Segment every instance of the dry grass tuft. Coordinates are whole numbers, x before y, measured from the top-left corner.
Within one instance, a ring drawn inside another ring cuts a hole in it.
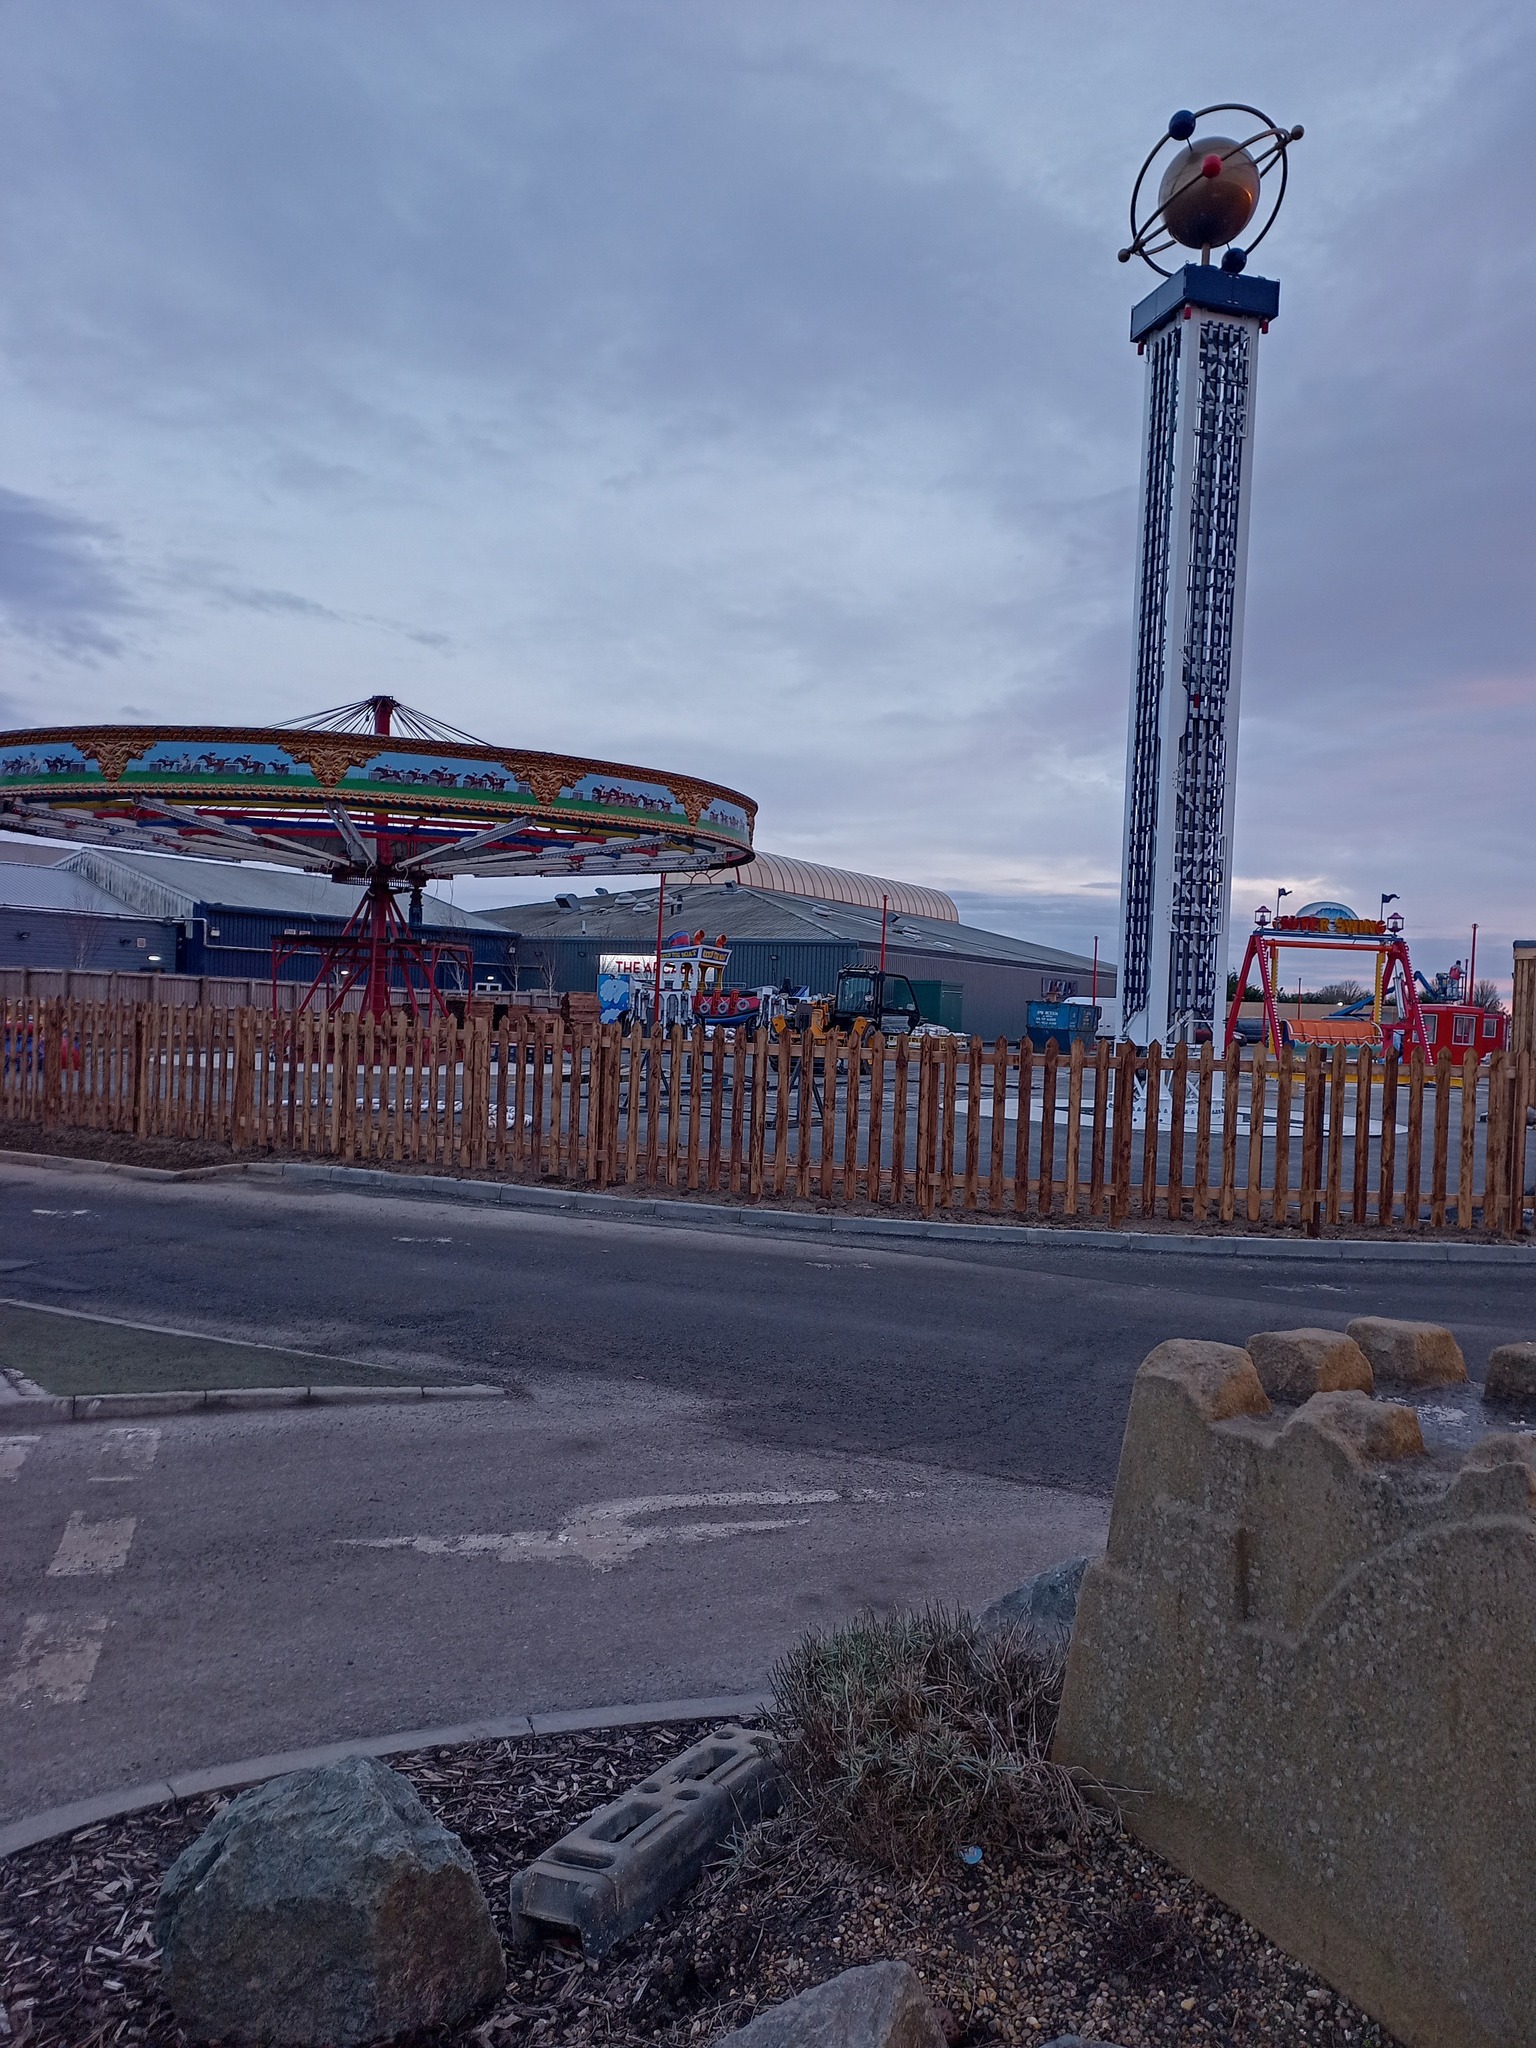
[[[866,1615],[839,1629],[809,1634],[775,1668],[776,1721],[792,1793],[823,1840],[848,1855],[906,1872],[935,1872],[970,1846],[1054,1859],[1083,1838],[1091,1817],[1073,1773],[1048,1759],[1063,1674],[1063,1655],[1023,1629],[983,1634],[964,1612],[933,1606],[920,1614]]]

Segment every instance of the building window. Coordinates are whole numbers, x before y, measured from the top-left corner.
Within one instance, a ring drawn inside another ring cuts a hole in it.
[[[1498,1022],[1497,1017],[1491,1014],[1484,1014],[1482,1026],[1482,1037],[1486,1040],[1496,1039],[1498,1031]]]
[[[1457,1015],[1453,1021],[1453,1042],[1458,1045],[1472,1045],[1474,1036],[1475,1017],[1468,1015]]]

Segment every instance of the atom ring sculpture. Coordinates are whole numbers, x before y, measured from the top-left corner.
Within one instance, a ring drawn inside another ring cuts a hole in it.
[[[1131,242],[1117,253],[1121,263],[1138,256],[1163,277],[1174,274],[1156,259],[1177,245],[1201,252],[1201,263],[1210,263],[1212,249],[1223,247],[1222,270],[1240,274],[1253,250],[1267,235],[1283,202],[1288,178],[1288,147],[1304,135],[1302,126],[1282,127],[1258,109],[1242,103],[1215,103],[1195,111],[1179,110],[1143,163],[1131,193]],[[1241,114],[1261,125],[1243,140],[1218,133],[1196,136],[1200,121],[1224,114]],[[1174,152],[1159,178],[1155,207],[1142,213],[1142,192],[1158,158],[1171,146]],[[1236,244],[1265,199],[1264,180],[1277,171],[1263,224],[1244,248]]]

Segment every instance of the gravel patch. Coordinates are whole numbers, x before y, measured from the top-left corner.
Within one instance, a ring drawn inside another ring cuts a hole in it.
[[[1196,1886],[1099,1818],[1080,1852],[1051,1866],[1000,1856],[914,1880],[837,1859],[783,1816],[738,1845],[695,1889],[594,1967],[553,1941],[531,1957],[512,1957],[508,1988],[494,2009],[457,2030],[412,2037],[418,2048],[635,2048],[704,2043],[763,2009],[851,1965],[893,1956],[910,1961],[936,2000],[953,2048],[996,2042],[1039,2044],[1071,2031],[1137,2048],[1318,2044],[1326,2048],[1397,2048],[1395,2040]],[[160,1999],[153,1919],[160,1874],[226,1802],[208,1797],[98,1825],[0,1862],[0,2048],[96,2048],[119,2043],[180,2044],[184,2038]],[[391,1759],[472,1853],[501,1933],[507,1933],[508,1878],[567,1829],[708,1731],[675,1725],[468,1745]]]

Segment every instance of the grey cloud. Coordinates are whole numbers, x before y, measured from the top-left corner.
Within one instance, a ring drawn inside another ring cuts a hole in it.
[[[1533,691],[1531,270],[1520,180],[1536,46],[1511,12],[1401,0],[1238,14],[1194,0],[1181,14],[915,5],[528,4],[431,10],[370,0],[229,10],[212,0],[22,0],[0,89],[1,318],[13,379],[141,485],[160,561],[185,555],[206,505],[218,516],[196,667],[213,712],[225,670],[260,673],[259,648],[388,676],[454,723],[697,766],[762,797],[765,843],[1007,892],[1062,935],[1118,861],[1140,371],[1124,337],[1137,280],[1114,263],[1125,182],[1168,106],[1237,90],[1308,124],[1285,217],[1263,256],[1283,279],[1282,317],[1263,347],[1238,823],[1240,873],[1293,863],[1348,895],[1410,875],[1425,904],[1525,890],[1521,837]],[[106,535],[78,530],[74,547],[111,579]],[[203,480],[196,512],[177,502],[190,450]],[[62,607],[111,631],[102,603]]]
[[[0,488],[0,608],[17,632],[86,657],[120,653],[121,641],[110,628],[136,609],[107,552],[115,537],[104,526],[19,492]]]

